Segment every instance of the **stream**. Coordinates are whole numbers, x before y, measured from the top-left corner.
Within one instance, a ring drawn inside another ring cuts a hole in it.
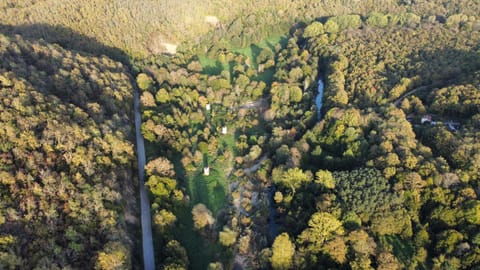
[[[269,205],[269,220],[268,227],[270,239],[274,240],[278,234],[278,224],[275,222],[276,210],[274,199],[274,195],[276,191],[276,187],[272,184],[266,191],[268,195]],[[321,111],[323,104],[324,83],[320,78],[318,81],[318,93],[315,99],[315,102],[317,110],[317,121],[320,121],[322,116]]]
[[[139,106],[139,94],[136,90],[134,98],[135,122],[138,164],[138,173],[140,193],[141,213],[142,244],[143,252],[144,270],[155,270],[155,265],[153,247],[152,235],[150,205],[148,195],[145,188],[145,171],[144,169],[146,161],[144,141],[141,131],[141,116]]]
[[[315,102],[317,110],[317,120],[320,121],[321,119],[321,111],[323,104],[324,82],[320,79],[319,79],[318,84],[318,93],[315,99]]]

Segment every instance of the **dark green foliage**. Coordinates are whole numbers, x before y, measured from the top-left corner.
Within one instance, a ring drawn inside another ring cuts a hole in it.
[[[364,220],[368,220],[372,215],[392,211],[402,203],[400,197],[392,192],[389,184],[380,171],[373,169],[360,169],[347,172],[335,172],[334,176],[336,183],[337,190],[340,203],[346,211],[352,211],[359,215]]]

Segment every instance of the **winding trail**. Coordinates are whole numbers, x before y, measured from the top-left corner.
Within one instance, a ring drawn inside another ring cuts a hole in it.
[[[410,95],[411,95],[419,91],[421,91],[425,90],[429,88],[435,87],[441,84],[437,83],[433,83],[435,84],[432,84],[421,86],[409,91],[408,92],[404,94],[392,103],[397,107],[398,107],[401,101]]]
[[[252,173],[259,169],[261,167],[262,163],[267,157],[269,156],[265,155],[259,159],[255,164],[248,168],[246,168],[244,169],[244,173],[247,174],[247,175]]]
[[[141,214],[142,238],[143,258],[145,270],[155,270],[155,263],[153,249],[150,206],[149,199],[145,187],[145,173],[144,169],[146,161],[144,141],[141,131],[141,116],[139,106],[139,94],[136,90],[134,98],[135,122],[138,164],[138,173],[140,192]]]

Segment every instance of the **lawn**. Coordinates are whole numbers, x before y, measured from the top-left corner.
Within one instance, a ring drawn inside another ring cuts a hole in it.
[[[268,48],[273,51],[275,51],[275,47],[278,43],[283,47],[286,45],[287,41],[286,37],[283,35],[278,35],[267,38],[258,44],[253,44],[247,47],[239,48],[233,48],[232,51],[236,53],[241,54],[245,56],[252,61],[252,67],[256,69],[258,68],[258,63],[256,62],[256,58],[264,48]],[[212,58],[207,57],[207,55],[200,55],[199,59],[205,73],[209,75],[216,75],[220,74],[224,70],[229,70],[231,71],[233,67],[231,63],[221,63],[218,59]],[[258,75],[257,79],[263,81],[267,83],[271,83],[273,77],[274,71],[273,69],[268,69]]]
[[[203,73],[207,74],[208,75],[218,75],[224,70],[228,70],[232,67],[227,63],[221,63],[218,59],[212,58],[210,58],[206,55],[199,55],[199,60],[201,64],[203,69]]]
[[[178,220],[177,225],[174,231],[174,238],[179,240],[182,245],[187,251],[189,258],[190,265],[189,269],[207,269],[209,263],[218,260],[225,255],[226,249],[217,242],[218,241],[205,240],[198,232],[194,230],[194,226],[192,216],[190,212],[191,208],[186,211],[180,211],[177,215]]]
[[[247,57],[252,60],[253,67],[257,69],[258,65],[256,61],[257,56],[259,55],[262,49],[267,48],[268,48],[274,52],[275,50],[275,46],[278,44],[282,45],[282,47],[286,45],[287,41],[286,37],[283,35],[275,35],[277,36],[272,36],[265,39],[261,42],[257,44],[253,44],[247,47],[241,48],[236,48],[232,49],[232,51],[246,56]]]
[[[206,205],[212,212],[214,217],[225,204],[228,185],[228,180],[225,174],[225,170],[232,167],[233,158],[226,160],[221,156],[206,155],[210,168],[210,175],[207,176],[203,175],[203,166],[199,167],[194,171],[184,173],[179,171],[177,172],[186,176],[187,187],[190,198],[190,207],[183,211],[177,213],[178,222],[174,232],[175,236],[188,251],[191,269],[206,269],[210,262],[221,260],[223,258],[228,258],[230,251],[222,246],[216,241],[207,240],[194,230],[192,216],[190,211],[195,204],[202,203]],[[233,148],[235,144],[235,139],[233,134],[227,134],[225,135],[219,135],[219,148],[231,151],[233,156]],[[181,166],[179,160],[175,163],[175,167]]]
[[[411,241],[407,241],[403,239],[398,236],[391,235],[381,236],[381,241],[384,241],[392,246],[394,255],[399,259],[399,261],[405,265],[409,265],[413,258],[414,254],[414,247],[412,242]],[[418,269],[426,269],[424,265],[420,265],[419,264]]]
[[[225,160],[223,156],[218,156],[206,155],[207,162],[210,169],[210,173],[207,177],[203,173],[203,167],[198,168],[193,172],[187,174],[190,198],[193,206],[198,203],[203,203],[212,211],[214,215],[222,208],[225,203],[225,198],[228,191],[227,188],[228,180],[225,174],[225,171],[232,166],[232,160]],[[235,135],[228,134],[220,136],[219,148],[223,148],[233,153],[233,149],[235,141],[234,136]]]

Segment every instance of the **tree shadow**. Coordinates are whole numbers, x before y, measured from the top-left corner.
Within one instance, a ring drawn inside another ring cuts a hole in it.
[[[257,64],[257,58],[259,54],[260,56],[260,54],[263,49],[260,47],[254,44],[250,45],[250,47],[252,55],[252,59],[253,57],[252,61],[256,64]]]
[[[105,55],[113,59],[121,62],[125,64],[129,64],[129,56],[123,50],[110,46],[106,45],[93,38],[77,32],[70,28],[58,25],[53,25],[38,23],[33,24],[11,25],[4,24],[0,24],[0,33],[12,37],[16,35],[21,35],[26,40],[33,41],[44,40],[49,43],[57,44],[64,48],[91,54],[97,56]]]
[[[68,28],[41,24],[14,26],[0,24],[0,32],[10,40],[4,43],[5,48],[0,55],[0,68],[14,73],[34,86],[35,90],[48,95],[54,95],[66,105],[72,104],[81,108],[98,124],[103,123],[116,115],[120,117],[119,121],[126,121],[133,113],[133,92],[130,86],[135,85],[129,74],[128,66],[106,59],[105,55],[110,56],[115,60],[128,64],[127,56],[121,50],[106,46],[92,38],[79,34]],[[56,43],[61,46],[52,46],[52,43]],[[58,33],[58,37],[54,36]]]
[[[215,61],[214,65],[209,65],[203,66],[203,73],[210,75],[220,75],[224,68],[221,62],[217,60],[218,61]]]

